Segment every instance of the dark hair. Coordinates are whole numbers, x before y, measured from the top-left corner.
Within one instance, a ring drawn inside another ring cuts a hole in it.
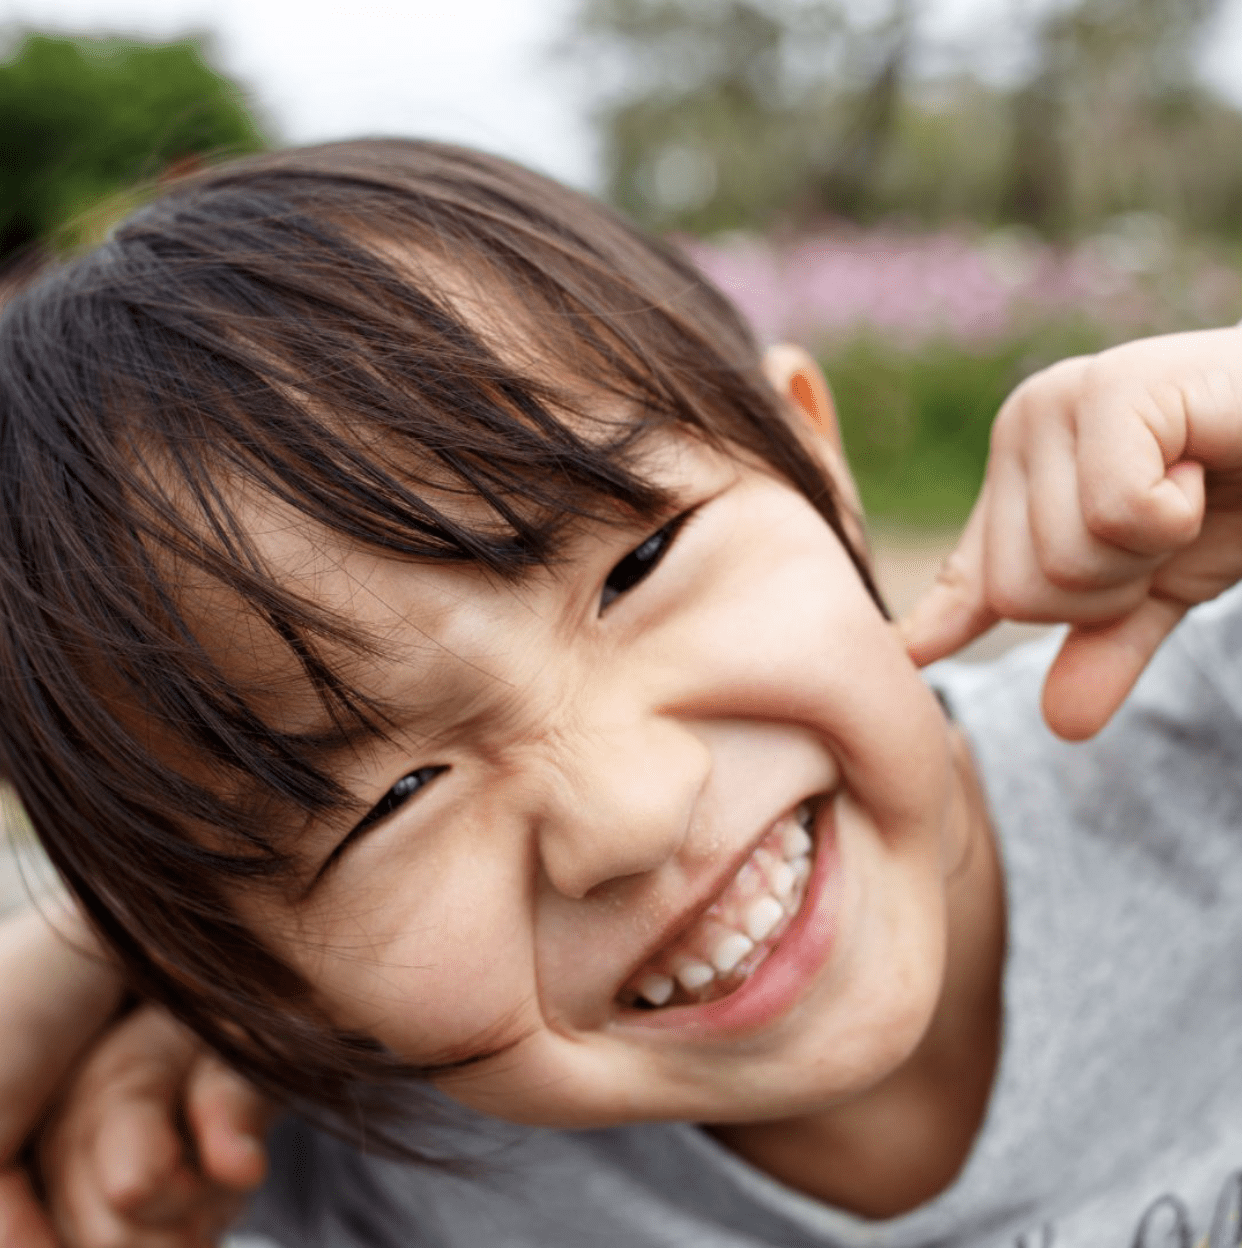
[[[783,417],[748,333],[731,307],[684,259],[583,196],[493,156],[421,141],[365,141],[264,155],[206,170],[171,186],[92,254],[57,269],[11,301],[0,318],[0,770],[16,789],[51,859],[143,994],[162,1001],[228,1059],[268,1088],[349,1118],[368,1089],[411,1071],[366,1037],[336,1031],[315,1007],[310,987],[244,924],[233,902],[240,881],[286,881],[293,859],[265,804],[317,815],[347,800],[322,763],[325,749],[385,730],[386,708],[358,693],[334,655],[376,644],[269,574],[246,532],[226,483],[245,482],[349,539],[410,560],[472,561],[505,578],[554,560],[566,534],[585,518],[655,517],[666,501],[635,468],[634,453],[650,430],[674,425],[758,457],[805,494],[842,538],[872,593],[868,570],[848,542],[827,481]],[[215,586],[271,629],[299,664],[334,725],[318,737],[283,730],[259,713],[253,689],[219,666],[192,615],[190,584]],[[471,307],[470,288],[496,298],[490,318]]]

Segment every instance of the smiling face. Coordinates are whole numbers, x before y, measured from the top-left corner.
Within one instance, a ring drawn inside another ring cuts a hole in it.
[[[735,1123],[848,1100],[886,1074],[926,1074],[951,1038],[957,945],[962,881],[987,854],[963,855],[958,783],[940,715],[868,593],[869,574],[846,545],[836,491],[761,377],[758,351],[734,308],[681,257],[580,195],[483,153],[396,139],[283,151],[201,172],[144,207],[99,250],[7,303],[0,325],[0,377],[12,471],[3,476],[0,762],[56,866],[138,982],[247,1075],[333,1117],[346,1134],[381,1129],[401,1067],[365,1030],[464,1100],[514,1119],[582,1123],[669,1116]],[[815,377],[786,369],[777,390],[802,402]],[[942,844],[962,870],[942,879]]]
[[[464,566],[392,561],[300,524],[272,524],[258,539],[276,567],[381,639],[385,653],[359,676],[360,686],[405,709],[389,741],[363,746],[337,770],[364,811],[310,828],[302,841],[307,891],[296,903],[251,896],[250,920],[311,983],[336,1023],[372,1034],[412,1063],[448,1066],[435,1080],[461,1102],[515,1122],[584,1126],[653,1119],[740,1122],[804,1113],[846,1101],[898,1068],[920,1042],[936,1009],[944,977],[946,861],[956,786],[943,715],[861,581],[845,548],[805,497],[769,471],[672,433],[653,440],[649,474],[676,502],[657,532],[601,527],[578,538],[558,565],[507,584]],[[822,431],[819,449],[832,469],[839,461]]]

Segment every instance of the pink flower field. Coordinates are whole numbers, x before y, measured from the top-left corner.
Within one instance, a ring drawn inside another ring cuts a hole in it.
[[[1130,213],[1107,232],[1079,244],[1058,246],[1018,229],[987,232],[965,228],[930,233],[887,227],[868,229],[837,223],[814,235],[781,242],[743,235],[715,241],[681,240],[682,247],[743,310],[763,340],[788,337],[822,348],[871,330],[899,347],[916,348],[939,338],[983,347],[1039,323],[1066,318],[1089,320],[1117,339],[1170,328],[1233,322],[1242,314],[1242,283],[1233,263],[1177,242],[1162,218]]]

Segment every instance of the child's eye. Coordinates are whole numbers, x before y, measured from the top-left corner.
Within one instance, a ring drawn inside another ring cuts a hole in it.
[[[340,858],[346,849],[373,827],[393,813],[440,774],[448,770],[447,766],[438,765],[419,768],[400,778],[341,840],[335,846],[317,870],[309,888],[313,888]]]
[[[351,837],[384,819],[400,807],[434,778],[448,768],[442,766],[427,766],[416,770],[400,778],[363,817],[348,834]]]
[[[691,514],[687,512],[676,517],[658,531],[649,537],[615,565],[604,583],[600,599],[600,612],[604,610],[618,597],[631,589],[640,582],[656,567],[667,552]]]

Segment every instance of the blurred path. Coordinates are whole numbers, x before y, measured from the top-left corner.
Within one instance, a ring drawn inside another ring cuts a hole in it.
[[[873,553],[878,582],[894,613],[899,615],[911,607],[921,592],[931,583],[940,564],[951,548],[955,533],[882,530],[873,535]],[[0,914],[25,902],[27,883],[36,894],[47,890],[52,880],[51,871],[34,846],[21,838],[22,852],[18,854],[15,841],[0,831]],[[1013,645],[1044,632],[1041,627],[1004,624],[975,643],[962,654],[965,659],[980,661],[992,657]]]

